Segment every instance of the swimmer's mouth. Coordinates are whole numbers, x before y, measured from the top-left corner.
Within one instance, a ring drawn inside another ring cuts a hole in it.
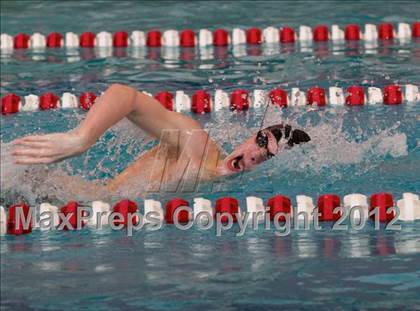
[[[241,155],[242,156],[238,156],[234,158],[233,158],[227,162],[227,165],[230,170],[238,172],[243,170],[244,168],[243,156]]]

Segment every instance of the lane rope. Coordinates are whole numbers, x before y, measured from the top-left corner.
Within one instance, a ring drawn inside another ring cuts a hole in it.
[[[381,42],[375,41],[364,41],[362,45],[359,41],[350,41],[332,46],[325,42],[320,44],[313,44],[309,42],[297,44],[270,44],[248,45],[218,46],[220,47],[208,46],[196,48],[184,48],[164,46],[160,48],[152,48],[148,49],[143,47],[119,48],[109,47],[87,48],[67,48],[64,55],[53,55],[44,52],[49,51],[43,48],[25,49],[5,49],[1,50],[2,61],[6,64],[11,60],[22,62],[29,61],[38,61],[52,63],[59,63],[63,58],[66,62],[71,63],[99,58],[114,58],[146,59],[156,61],[162,61],[164,66],[168,68],[173,68],[183,64],[173,63],[176,61],[191,62],[195,60],[200,60],[206,63],[197,64],[197,68],[206,70],[215,67],[217,64],[209,64],[208,61],[213,60],[224,60],[231,56],[235,58],[269,56],[297,53],[310,53],[320,58],[324,58],[330,55],[338,56],[373,55],[378,54],[383,56],[394,52],[401,53],[406,53],[409,46],[389,40]],[[29,53],[20,53],[28,51]],[[395,46],[398,50],[393,49]]]
[[[368,24],[362,26],[355,24],[349,24],[342,28],[338,25],[318,25],[312,28],[305,25],[299,26],[297,30],[288,26],[283,26],[279,28],[270,26],[263,29],[255,27],[246,29],[234,28],[230,31],[220,28],[214,30],[202,29],[196,32],[190,29],[185,29],[181,31],[170,29],[162,32],[156,29],[146,31],[134,30],[130,34],[126,31],[117,31],[113,33],[102,31],[96,34],[92,32],[84,32],[79,35],[73,32],[68,32],[63,35],[58,32],[52,32],[47,35],[36,32],[31,35],[20,33],[13,36],[5,33],[1,34],[1,50],[20,49],[58,48],[62,47],[73,48],[80,47],[84,48],[105,47],[125,48],[130,46],[135,47],[158,47],[162,46],[175,47],[186,47],[225,46],[246,44],[257,45],[264,43],[276,43],[287,44],[330,41],[334,42],[351,41],[387,41],[396,39],[403,43],[408,42],[413,38],[420,38],[420,22],[415,22],[411,24],[405,23],[398,23],[395,27],[392,23]]]
[[[318,86],[310,87],[305,91],[295,87],[287,91],[280,87],[269,90],[256,89],[252,90],[238,89],[228,92],[217,88],[212,94],[207,90],[197,90],[191,96],[180,89],[174,93],[164,90],[155,94],[145,93],[155,98],[166,108],[173,111],[182,112],[190,111],[194,113],[202,114],[227,109],[234,111],[246,111],[250,109],[258,109],[267,105],[273,105],[284,108],[296,106],[304,107],[309,105],[321,107],[329,105],[334,106],[353,106],[374,105],[382,103],[386,105],[399,105],[404,102],[409,103],[420,102],[419,85],[409,84],[402,86],[396,84],[392,84],[382,87],[365,87],[357,85],[353,85],[344,89],[333,85],[327,89]],[[1,98],[1,111],[3,115],[12,114],[23,111],[31,111],[57,109],[79,108],[87,110],[94,104],[99,94],[87,91],[77,95],[66,91],[60,96],[50,92],[39,95],[30,94],[22,97],[12,93],[7,94]]]
[[[29,205],[21,203],[10,206],[7,210],[1,205],[0,210],[0,234],[18,235],[27,234],[37,229],[48,230],[39,224],[48,217],[52,223],[49,229],[56,228],[63,223],[63,216],[67,216],[68,222],[62,225],[62,230],[71,230],[86,226],[92,228],[100,229],[110,224],[127,226],[130,221],[133,226],[140,221],[139,216],[146,222],[148,217],[143,217],[153,212],[153,216],[156,220],[166,224],[183,223],[196,220],[204,214],[214,219],[218,214],[222,223],[229,221],[230,217],[234,224],[245,210],[249,217],[262,222],[267,216],[272,221],[285,221],[288,216],[307,221],[313,216],[314,208],[318,207],[318,220],[322,222],[337,222],[346,210],[353,220],[365,221],[374,218],[369,214],[377,207],[377,215],[379,222],[388,223],[396,218],[401,221],[414,221],[420,219],[420,204],[419,195],[412,193],[403,193],[402,198],[395,203],[393,194],[382,192],[371,195],[368,203],[368,196],[358,193],[346,194],[342,199],[337,194],[323,194],[319,196],[315,205],[312,197],[304,195],[297,195],[294,206],[289,198],[283,195],[276,195],[265,201],[261,198],[249,195],[246,199],[246,207],[241,209],[239,202],[235,197],[224,197],[217,199],[214,204],[209,200],[201,197],[193,199],[193,206],[189,210],[182,207],[190,207],[190,202],[181,198],[174,198],[168,201],[163,209],[161,202],[149,199],[144,200],[143,214],[130,216],[140,212],[137,202],[125,199],[120,201],[113,206],[103,201],[94,201],[84,206],[76,201],[69,202],[60,208],[49,203],[41,203],[37,209],[31,209]],[[90,215],[80,207],[88,207],[91,211]],[[111,212],[120,213],[119,217],[112,218]],[[25,220],[29,222],[30,226],[24,227]],[[24,216],[24,219],[15,216],[19,213]],[[342,206],[341,211],[335,208]],[[395,205],[398,209],[398,216],[396,210]],[[81,217],[86,217],[84,221]]]

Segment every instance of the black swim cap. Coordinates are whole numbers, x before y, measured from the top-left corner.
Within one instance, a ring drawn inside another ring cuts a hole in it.
[[[296,129],[292,130],[292,127],[288,124],[285,125],[281,124],[276,124],[278,125],[273,125],[266,128],[265,129],[270,131],[274,136],[276,138],[277,142],[279,142],[283,136],[283,132],[284,134],[284,138],[289,140],[287,141],[288,145],[291,146],[305,142],[307,142],[311,140],[310,136],[305,132],[302,130]]]

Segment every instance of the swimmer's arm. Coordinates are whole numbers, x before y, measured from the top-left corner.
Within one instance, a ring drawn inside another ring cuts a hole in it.
[[[52,163],[82,153],[95,143],[104,132],[125,117],[156,138],[160,138],[164,129],[172,129],[186,131],[196,129],[201,130],[200,125],[193,119],[178,113],[167,110],[155,99],[130,87],[118,84],[110,86],[91,108],[86,117],[77,128],[66,133],[60,133],[29,136],[18,139],[14,142],[15,146],[13,153],[16,163],[25,164]],[[184,135],[179,135],[178,139],[168,138],[168,143],[183,148],[184,140]],[[203,130],[203,135],[207,135]]]
[[[181,132],[192,130],[199,130],[207,136],[206,132],[204,132],[198,122],[187,116],[166,109],[154,98],[127,86],[116,84],[109,88],[92,108],[85,119],[76,130],[83,137],[88,147],[94,144],[105,131],[122,119],[126,117],[131,121],[150,135],[157,139],[164,139],[167,143],[183,148],[184,141],[184,135],[162,135],[164,130],[177,130]]]
[[[95,142],[105,131],[120,120],[126,117],[131,121],[149,134],[158,139],[160,139],[163,130],[168,129],[184,130],[201,129],[200,124],[191,118],[176,112],[170,111],[166,109],[154,98],[127,86],[117,84],[110,87],[105,94],[101,97],[101,101],[94,105],[84,121],[80,124],[79,129],[91,144]]]

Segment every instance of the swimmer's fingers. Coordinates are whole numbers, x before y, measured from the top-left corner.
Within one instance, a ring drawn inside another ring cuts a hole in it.
[[[42,158],[43,157],[54,157],[59,155],[60,154],[56,151],[48,148],[34,148],[18,147],[12,150],[12,155],[15,156],[25,156]]]
[[[25,147],[31,148],[35,148],[39,149],[42,148],[46,148],[50,147],[50,146],[49,142],[37,141],[32,141],[20,140],[22,141],[18,141],[14,142],[14,146]]]
[[[27,157],[24,156],[20,157],[16,157],[13,161],[17,164],[47,164],[52,163],[56,161],[56,159],[52,157],[41,157],[43,158],[35,157]]]
[[[24,142],[43,142],[50,141],[50,140],[52,136],[51,134],[46,134],[48,135],[32,135],[19,138],[13,141],[13,144],[18,144]]]

